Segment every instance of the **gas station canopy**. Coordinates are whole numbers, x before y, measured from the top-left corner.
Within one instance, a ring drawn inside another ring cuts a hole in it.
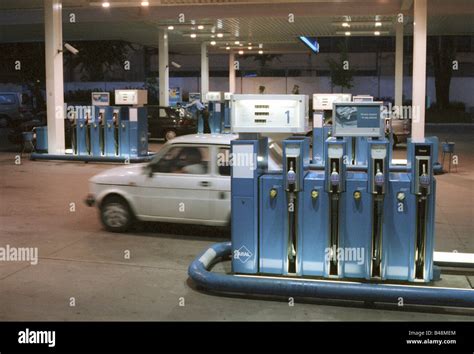
[[[158,47],[157,32],[158,28],[168,28],[170,50],[185,54],[198,53],[202,41],[216,41],[210,52],[221,52],[241,46],[250,47],[257,52],[260,44],[267,52],[301,52],[307,50],[298,39],[300,35],[321,37],[330,36],[394,36],[397,15],[404,14],[404,34],[411,35],[413,31],[413,0],[401,0],[280,1],[244,0],[172,0],[148,1],[148,6],[142,6],[140,0],[110,0],[106,8],[101,0],[63,0],[63,37],[68,40],[121,40]],[[44,41],[44,23],[43,0],[3,0],[0,5],[0,42]],[[474,33],[473,17],[474,9],[470,0],[428,0],[428,35],[470,35]]]

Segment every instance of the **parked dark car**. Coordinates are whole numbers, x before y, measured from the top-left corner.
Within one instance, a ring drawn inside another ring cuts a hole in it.
[[[33,115],[30,107],[23,103],[22,94],[18,92],[0,92],[0,127],[5,127],[7,126],[14,127],[18,126],[26,121],[33,119]]]
[[[194,118],[192,114],[183,108],[179,108],[147,105],[148,115],[148,127],[150,139],[164,139],[167,141],[172,139],[177,136],[197,133],[197,123],[196,118]]]

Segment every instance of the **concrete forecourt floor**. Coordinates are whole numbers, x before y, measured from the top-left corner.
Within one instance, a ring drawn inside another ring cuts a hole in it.
[[[0,247],[38,247],[39,257],[36,266],[26,262],[0,262],[0,320],[251,320],[365,320],[442,321],[446,320],[461,321],[474,320],[474,309],[438,309],[434,308],[375,304],[371,305],[343,301],[317,300],[296,301],[295,306],[289,306],[287,299],[213,295],[196,289],[188,278],[187,267],[197,254],[213,243],[231,239],[225,230],[204,227],[147,223],[140,230],[125,234],[114,234],[105,231],[99,221],[97,209],[87,207],[83,201],[87,193],[87,181],[92,175],[114,166],[105,164],[30,161],[24,158],[22,165],[15,165],[15,152],[0,152]],[[474,252],[474,145],[472,129],[458,129],[455,133],[441,127],[436,132],[442,141],[446,138],[455,141],[459,164],[457,172],[437,176],[436,251]],[[474,284],[474,271],[467,276],[456,274],[444,275],[438,286],[450,286],[472,288]],[[216,265],[216,271],[230,271],[230,262]],[[395,154],[400,156],[406,151],[401,148]],[[161,146],[154,145],[155,152]]]

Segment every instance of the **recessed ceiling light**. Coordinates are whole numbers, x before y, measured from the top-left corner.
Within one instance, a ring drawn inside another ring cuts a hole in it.
[[[252,50],[252,47],[250,46],[247,48],[250,50]]]
[[[342,25],[342,27],[348,27],[346,28],[350,27],[350,24],[346,22],[343,22]]]
[[[174,30],[174,26],[168,26],[168,30]]]
[[[346,37],[347,36],[350,36],[351,34],[351,32],[345,32]]]
[[[192,38],[196,38],[196,34],[195,33],[191,33],[193,34],[190,34],[191,39]]]
[[[241,43],[238,41],[233,42],[237,45]]]
[[[263,48],[263,44],[261,42],[259,45],[259,48]]]
[[[239,52],[239,55],[243,55],[244,53],[244,51],[243,50],[239,50],[238,54]]]
[[[238,45],[241,47],[244,45],[241,43]]]
[[[379,36],[380,34],[380,32],[379,31],[375,31],[374,34],[375,36]]]
[[[211,38],[215,38],[215,35],[211,35]]]
[[[381,27],[382,25],[382,23],[380,22],[375,22],[375,27]]]
[[[110,7],[110,3],[106,1],[107,2],[103,2],[102,5],[102,7],[106,8]]]
[[[143,7],[149,6],[149,1],[141,1],[141,6],[145,6]]]
[[[216,42],[215,41],[211,41],[210,44],[214,46],[215,44],[216,46]]]
[[[222,33],[218,33],[217,36],[218,38],[222,38],[223,36],[223,34]]]
[[[263,54],[263,50],[259,50],[258,53],[259,54]]]
[[[200,30],[204,29],[204,26],[202,25],[198,25],[197,29],[198,28]]]
[[[226,50],[230,50],[230,47],[228,46],[227,45]]]

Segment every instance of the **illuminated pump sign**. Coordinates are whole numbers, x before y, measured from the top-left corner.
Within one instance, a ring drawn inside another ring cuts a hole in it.
[[[351,102],[352,96],[351,94],[345,94],[340,93],[336,94],[313,94],[313,110],[317,111],[332,110],[334,102]]]
[[[115,105],[135,105],[139,106],[147,104],[147,90],[115,90]]]
[[[91,97],[92,105],[95,106],[109,106],[110,102],[110,96],[109,92],[93,92],[91,93]]]
[[[332,136],[341,137],[347,136],[370,137],[383,137],[384,133],[384,120],[382,117],[382,102],[349,102],[347,103],[334,103],[333,108],[333,119]]]
[[[199,102],[201,98],[201,94],[199,93],[194,92],[190,92],[189,95],[189,102],[194,102],[192,101],[199,100]]]
[[[367,95],[358,95],[353,97],[353,102],[373,102],[373,96]]]
[[[225,93],[224,92],[216,91],[210,91],[206,93],[206,101],[209,102],[224,102],[225,97]]]
[[[312,51],[317,54],[319,51],[320,47],[318,42],[316,38],[315,37],[299,36],[299,39]]]
[[[233,94],[231,102],[231,121],[232,131],[236,133],[305,133],[308,131],[308,96],[302,95],[269,95],[253,94],[245,95]]]

